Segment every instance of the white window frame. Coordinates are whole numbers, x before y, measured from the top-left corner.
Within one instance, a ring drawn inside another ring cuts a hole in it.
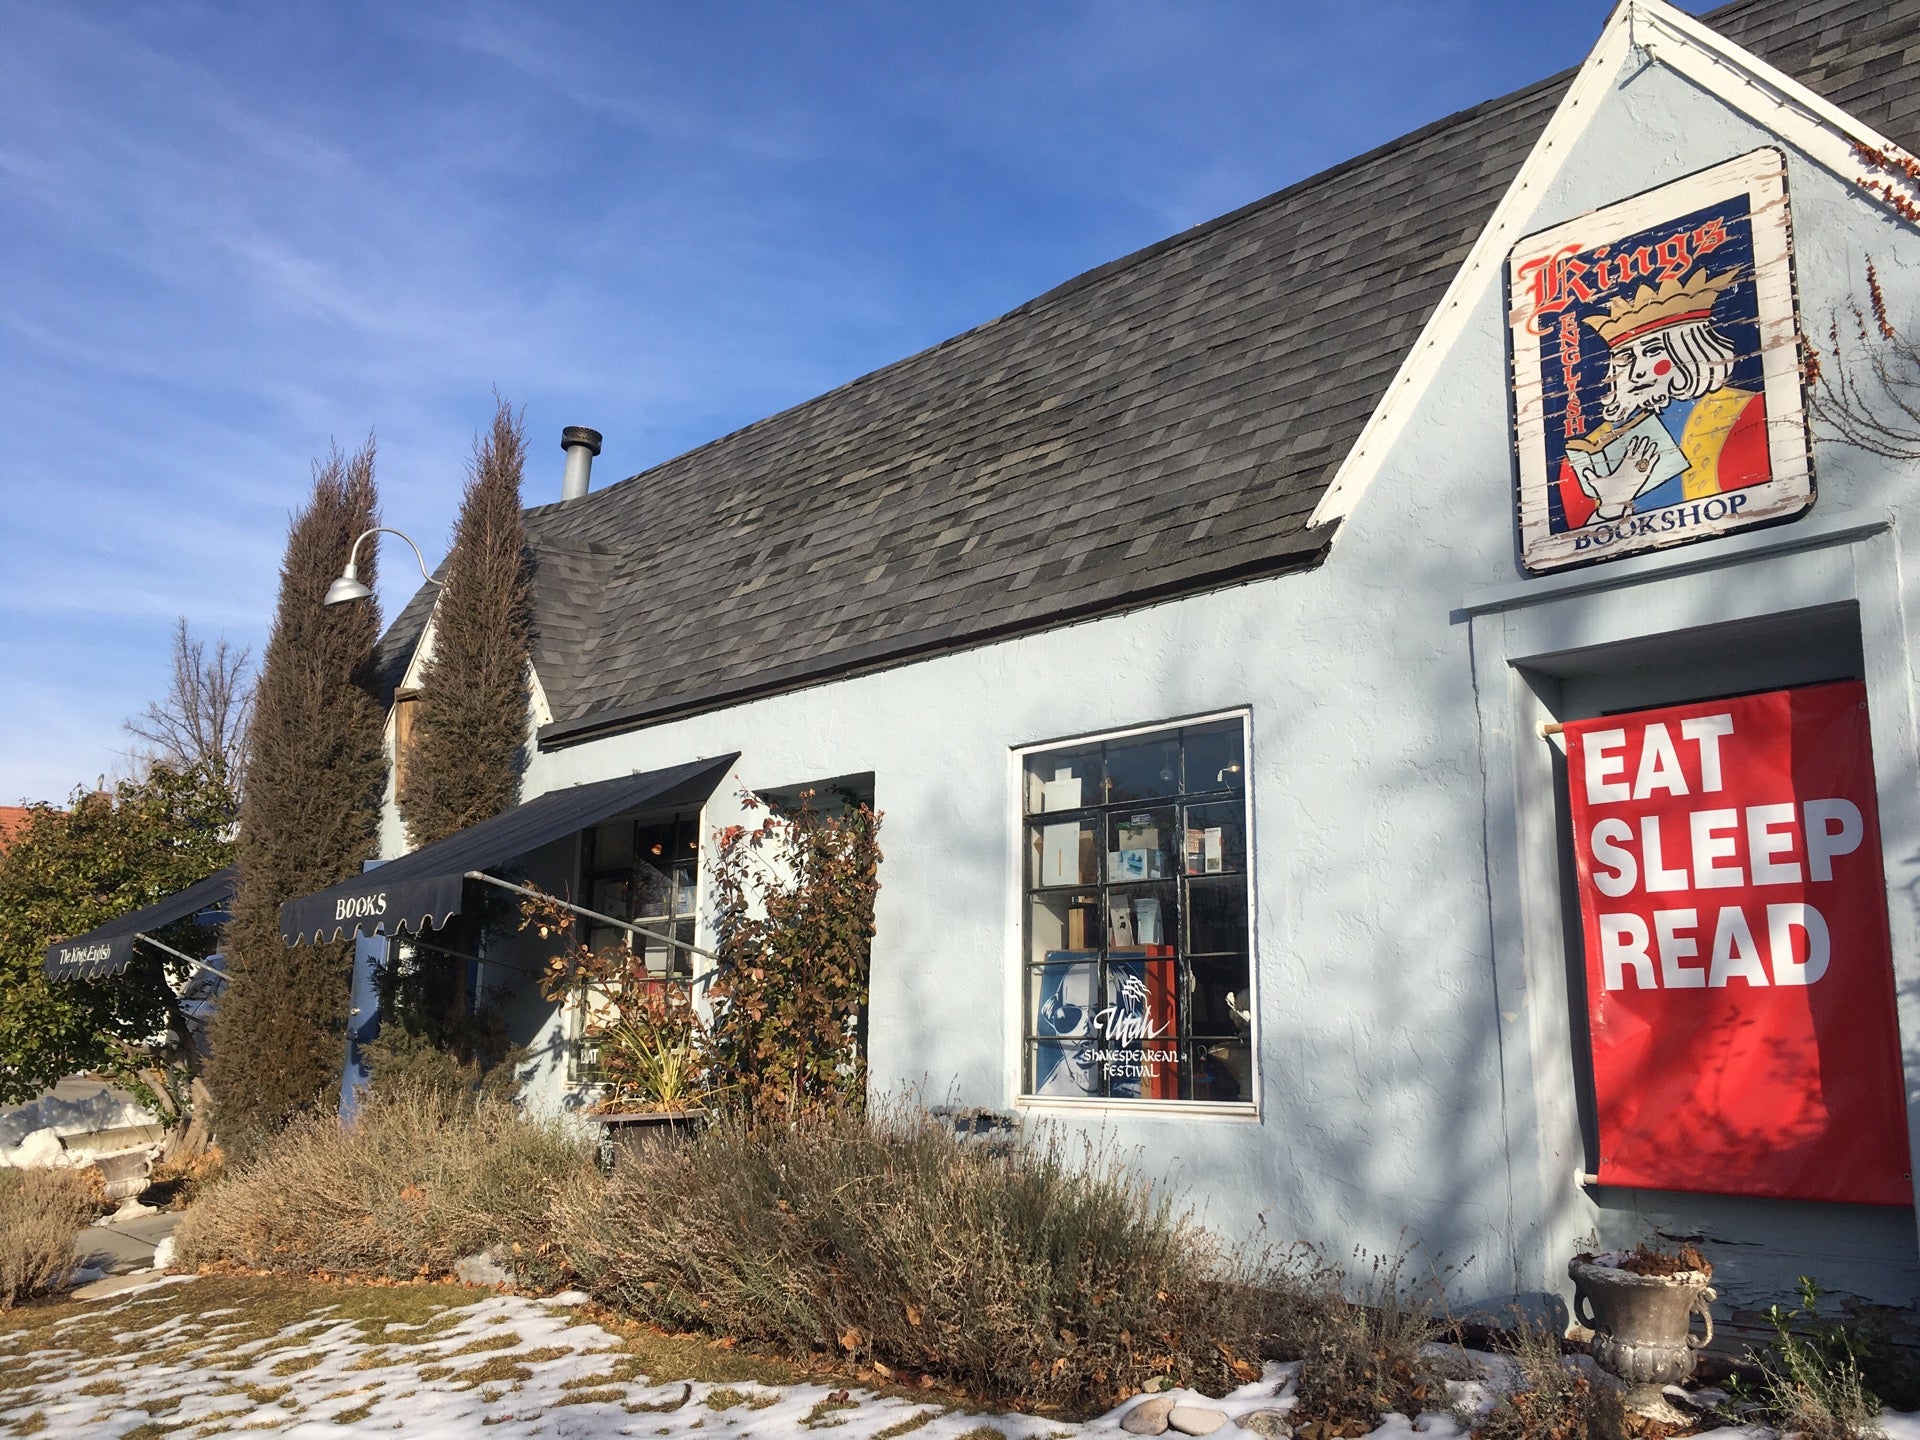
[[[1058,736],[1009,749],[1004,830],[1007,840],[1007,891],[1005,971],[1005,1012],[1009,1018],[1004,1074],[1014,1109],[1023,1112],[1069,1114],[1095,1112],[1116,1116],[1178,1115],[1241,1123],[1258,1120],[1263,1087],[1262,1062],[1261,946],[1257,929],[1259,864],[1256,839],[1254,732],[1251,706],[1240,706],[1110,729]],[[1238,1101],[1210,1101],[1033,1095],[1026,1092],[1026,993],[1028,965],[1027,912],[1026,763],[1035,754],[1232,720],[1241,722],[1244,785],[1249,1010],[1252,1016],[1249,1050],[1250,1098]]]

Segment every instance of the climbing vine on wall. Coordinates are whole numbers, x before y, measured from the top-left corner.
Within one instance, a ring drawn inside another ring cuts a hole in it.
[[[738,1104],[756,1119],[774,1119],[864,1103],[866,1086],[865,1022],[879,861],[880,814],[860,803],[829,813],[808,792],[795,813],[769,812],[757,825],[735,825],[719,832],[709,867],[716,917],[720,971],[712,986],[711,1050],[716,1071],[728,1078]],[[748,795],[748,810],[759,811],[761,802]]]

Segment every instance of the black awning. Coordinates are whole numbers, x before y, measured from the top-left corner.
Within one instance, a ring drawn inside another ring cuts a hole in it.
[[[48,946],[43,965],[50,979],[64,980],[122,973],[130,961],[135,939],[211,908],[224,908],[231,899],[238,871],[230,866],[183,890],[76,937]]]
[[[281,934],[287,944],[437,928],[462,910],[466,874],[515,861],[538,848],[630,810],[701,804],[738,757],[734,754],[657,771],[629,775],[548,792],[513,809],[320,892],[284,903],[280,912]]]

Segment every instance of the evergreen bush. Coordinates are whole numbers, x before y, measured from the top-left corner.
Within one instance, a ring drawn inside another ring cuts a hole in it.
[[[485,435],[477,439],[433,614],[431,650],[422,668],[406,752],[398,761],[396,801],[413,847],[427,845],[509,810],[517,803],[530,722],[531,583],[528,544],[520,501],[527,441],[522,419],[502,400]],[[465,1023],[477,997],[467,993],[467,966],[451,956],[421,949],[408,965],[390,968],[381,978],[383,1027],[453,1052],[462,1062],[486,1064],[488,1057],[475,1051]],[[471,954],[483,948],[487,932],[509,922],[511,908],[495,901],[476,913],[458,917],[434,937],[441,949]]]
[[[275,616],[258,681],[251,730],[251,752],[237,848],[241,875],[227,936],[228,986],[212,1024],[209,1080],[217,1127],[228,1153],[243,1158],[302,1110],[331,1101],[342,1071],[353,947],[351,941],[286,946],[280,936],[279,906],[356,874],[376,852],[379,814],[386,781],[384,718],[378,698],[375,651],[380,617],[373,602],[324,606],[324,593],[343,568],[356,538],[377,523],[372,441],[350,458],[336,452],[316,466],[311,499],[291,523]],[[370,585],[376,576],[374,546],[360,547],[360,574]]]
[[[531,587],[521,491],[527,445],[522,419],[501,401],[488,433],[477,441],[434,612],[432,652],[422,669],[413,727],[397,801],[414,847],[432,843],[508,810],[517,803],[529,722]]]

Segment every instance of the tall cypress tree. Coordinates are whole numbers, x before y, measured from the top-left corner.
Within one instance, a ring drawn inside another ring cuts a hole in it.
[[[509,809],[517,802],[529,721],[530,579],[521,490],[527,445],[522,419],[502,400],[487,434],[477,439],[445,569],[444,589],[434,610],[432,654],[422,671],[414,723],[397,801],[414,846],[428,844]]]
[[[242,1153],[256,1147],[301,1109],[330,1100],[343,1065],[353,947],[351,942],[286,947],[278,930],[280,904],[355,875],[375,852],[386,765],[375,658],[380,616],[371,601],[326,607],[322,599],[360,534],[377,523],[372,440],[357,454],[316,463],[312,497],[291,523],[277,607],[257,686],[251,736],[252,747],[237,848],[240,879],[227,936],[228,985],[211,1028],[210,1086],[215,1100],[215,1124],[224,1144]],[[361,548],[360,574],[370,585],[376,576],[372,544]]]

